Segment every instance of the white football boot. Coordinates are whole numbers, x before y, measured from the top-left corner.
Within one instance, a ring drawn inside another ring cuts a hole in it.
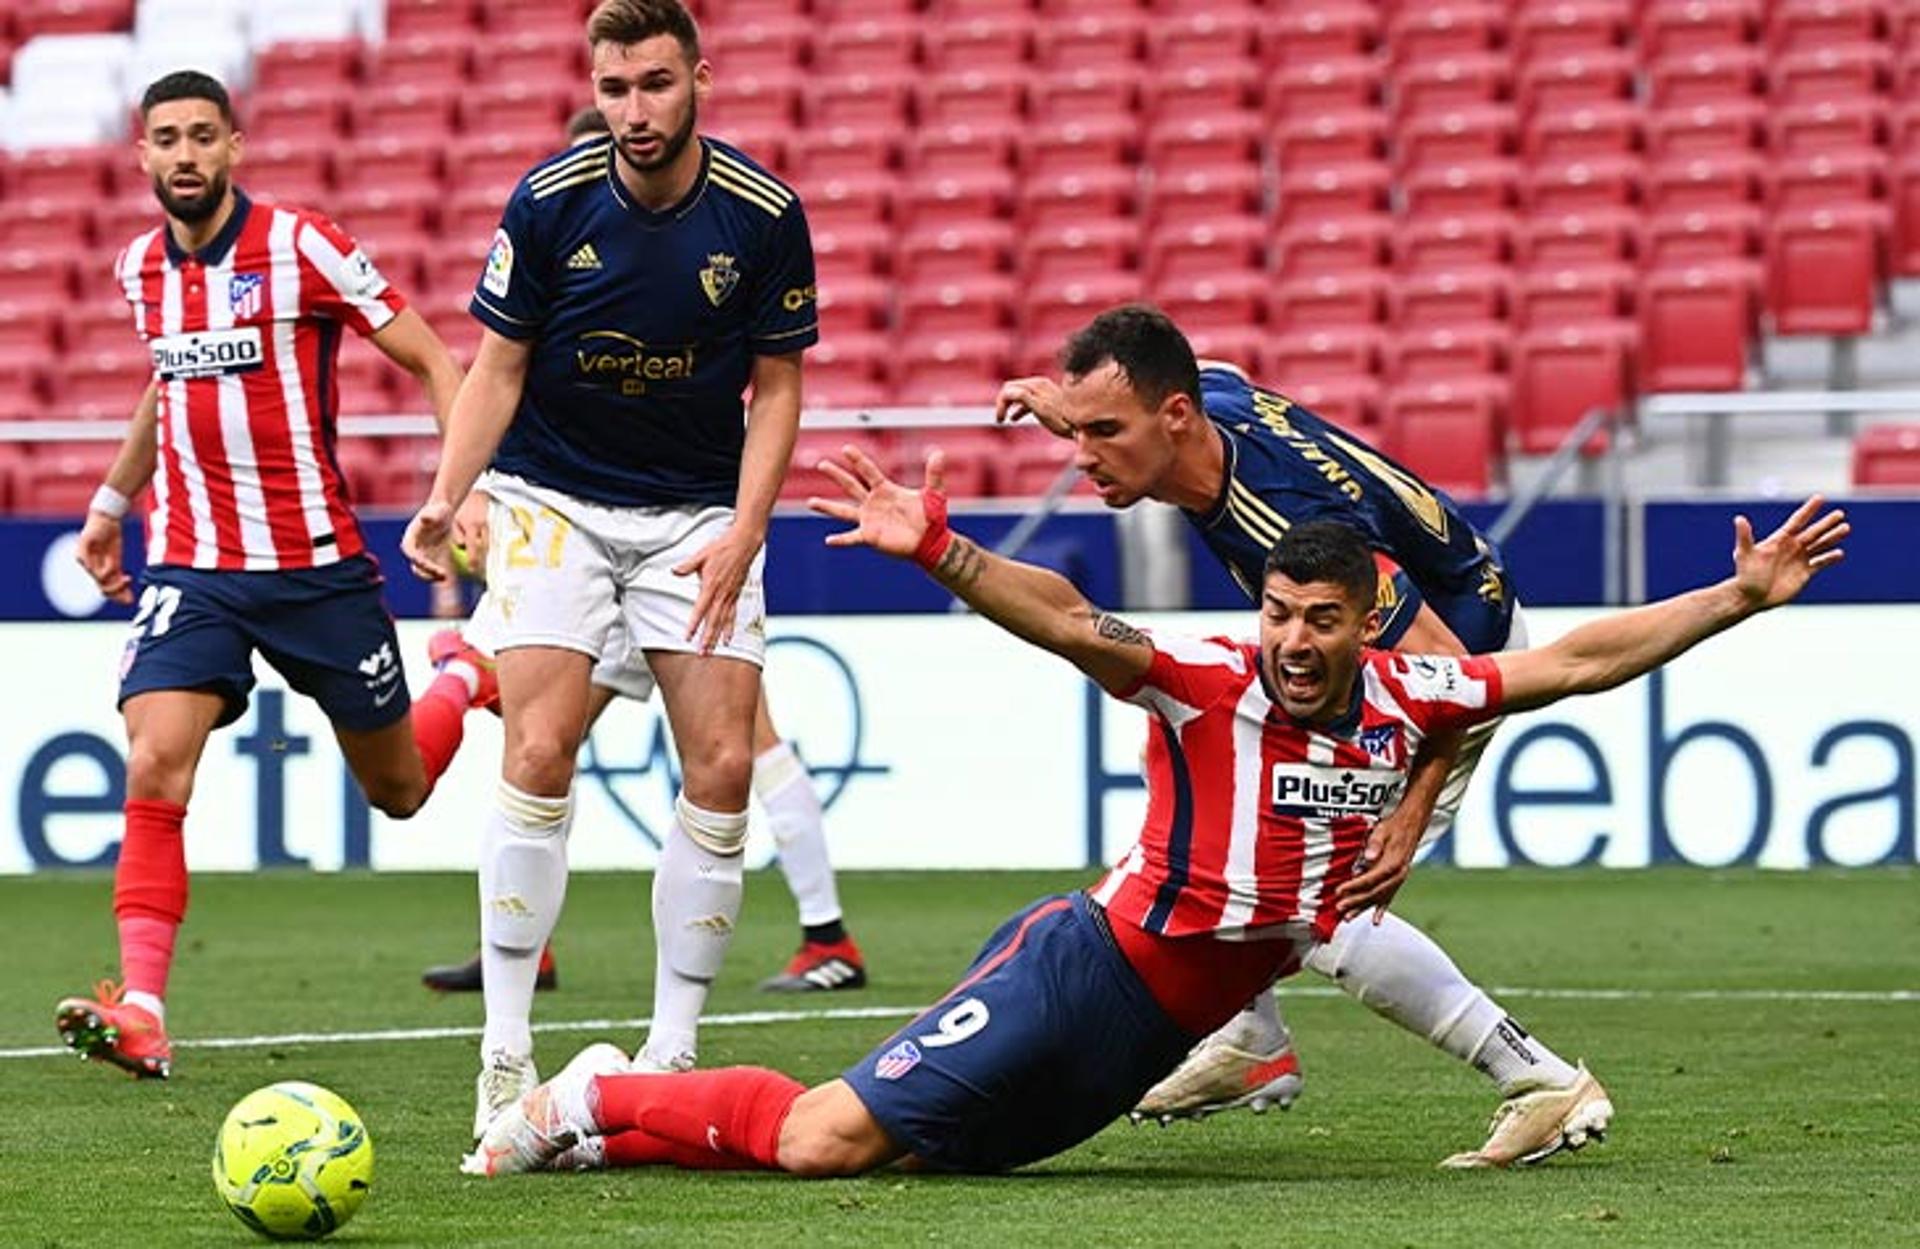
[[[1564,1087],[1536,1088],[1509,1096],[1497,1109],[1491,1120],[1488,1140],[1477,1150],[1452,1155],[1438,1165],[1448,1169],[1499,1168],[1537,1163],[1562,1150],[1578,1150],[1591,1141],[1604,1141],[1614,1111],[1606,1091],[1581,1063],[1574,1082]]]
[[[484,1135],[488,1126],[499,1113],[540,1083],[531,1055],[517,1055],[506,1049],[495,1049],[484,1055],[481,1071],[476,1078],[476,1103],[473,1127],[473,1138],[476,1142]]]
[[[462,1173],[491,1176],[548,1169],[558,1157],[573,1148],[594,1126],[568,1120],[562,1108],[566,1105],[582,1105],[586,1086],[594,1077],[627,1072],[628,1056],[612,1044],[596,1043],[582,1050],[552,1080],[536,1086],[499,1112],[473,1151],[461,1161]]]
[[[1195,1047],[1181,1065],[1149,1090],[1129,1116],[1136,1123],[1152,1120],[1164,1125],[1176,1119],[1199,1119],[1221,1111],[1244,1107],[1260,1114],[1273,1107],[1288,1109],[1303,1091],[1303,1080],[1289,1034],[1282,1030],[1279,1041],[1248,1049],[1232,1042],[1247,1040],[1239,1036],[1228,1040],[1225,1029],[1206,1038]]]
[[[631,1059],[628,1070],[637,1074],[675,1074],[693,1071],[696,1066],[696,1056],[691,1052],[682,1052],[666,1059],[661,1059],[643,1046]]]

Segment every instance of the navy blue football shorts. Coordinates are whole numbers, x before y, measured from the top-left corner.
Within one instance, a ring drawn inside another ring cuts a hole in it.
[[[942,999],[842,1075],[890,1137],[935,1169],[972,1172],[1000,1172],[1058,1153],[1090,1137],[1134,1106],[1141,1095],[1182,1060],[1198,1038],[1178,1028],[1156,1003],[1114,943],[1104,919],[1084,893],[1045,898],[1011,918],[988,940],[963,980]]]
[[[393,622],[382,600],[379,566],[364,554],[321,568],[262,572],[200,570],[163,565],[145,570],[138,609],[122,660],[119,704],[140,693],[159,690],[210,690],[226,701],[218,725],[228,725],[244,715],[255,680],[251,656],[257,650],[298,692],[317,701],[337,729],[369,732],[395,723],[409,711],[410,702]]]

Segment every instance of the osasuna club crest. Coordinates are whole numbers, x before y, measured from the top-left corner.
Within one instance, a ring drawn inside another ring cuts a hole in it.
[[[711,304],[718,307],[725,301],[738,285],[740,273],[734,266],[735,260],[733,256],[723,253],[713,253],[708,255],[708,265],[698,273],[702,287]]]

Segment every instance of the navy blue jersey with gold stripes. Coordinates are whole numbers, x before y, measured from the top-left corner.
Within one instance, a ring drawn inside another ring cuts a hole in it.
[[[1383,647],[1391,647],[1410,624],[1423,600],[1472,653],[1502,649],[1512,620],[1512,596],[1497,549],[1464,519],[1451,499],[1358,438],[1274,392],[1253,385],[1234,369],[1207,367],[1199,374],[1204,410],[1225,437],[1226,474],[1220,496],[1207,512],[1186,514],[1247,594],[1257,599],[1266,553],[1290,525],[1313,520],[1339,521],[1364,533],[1371,547],[1397,563],[1403,576],[1382,580]]]
[[[615,505],[733,504],[745,434],[743,398],[755,357],[798,352],[817,341],[815,269],[807,223],[797,195],[734,148],[703,137],[702,171],[682,201],[657,213],[636,204],[619,181],[609,140],[576,147],[538,165],[516,186],[471,303],[472,314],[496,333],[533,344],[528,374],[518,409],[493,463],[495,468],[584,499]]]

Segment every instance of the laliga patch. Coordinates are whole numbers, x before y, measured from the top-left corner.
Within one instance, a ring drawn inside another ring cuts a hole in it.
[[[902,1040],[888,1050],[876,1061],[874,1072],[876,1078],[889,1081],[898,1080],[917,1066],[922,1061],[922,1054],[918,1046],[911,1040]]]
[[[363,251],[357,248],[345,257],[342,266],[346,294],[355,299],[369,299],[377,296],[385,290],[387,283],[372,261]]]
[[[511,238],[503,228],[496,230],[485,264],[482,280],[483,290],[504,299],[508,293],[514,260],[514,251]]]

